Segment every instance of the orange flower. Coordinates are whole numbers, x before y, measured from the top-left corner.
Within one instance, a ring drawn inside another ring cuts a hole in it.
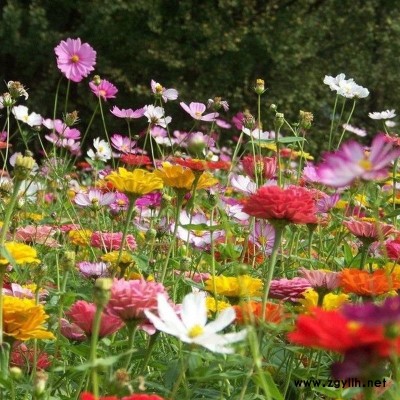
[[[236,323],[241,324],[258,323],[262,317],[262,302],[254,301],[250,301],[246,302],[243,302],[238,305],[232,306],[235,310],[236,314]],[[284,309],[282,304],[267,302],[264,315],[264,321],[272,323],[280,323],[285,317],[284,313]]]
[[[346,293],[353,293],[362,296],[377,296],[388,292],[392,290],[396,290],[400,288],[400,277],[393,273],[389,273],[382,269],[377,270],[372,273],[356,269],[352,269],[348,268],[343,270],[340,274],[340,285]]]

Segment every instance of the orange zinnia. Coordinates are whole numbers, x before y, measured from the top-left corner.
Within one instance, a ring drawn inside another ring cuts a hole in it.
[[[400,277],[393,273],[389,273],[383,269],[377,270],[372,273],[356,269],[344,269],[340,274],[340,285],[346,293],[353,293],[362,296],[377,296],[388,292],[392,290],[396,290],[400,288]]]
[[[241,324],[258,323],[262,317],[262,302],[254,301],[250,301],[246,302],[243,302],[238,305],[232,306],[235,310],[236,314],[236,323]],[[265,307],[264,320],[265,322],[276,323],[280,323],[285,317],[284,313],[284,309],[282,304],[268,302]]]

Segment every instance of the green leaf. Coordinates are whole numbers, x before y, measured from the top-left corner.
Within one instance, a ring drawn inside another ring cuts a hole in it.
[[[271,398],[277,400],[284,400],[284,399],[281,393],[275,383],[271,375],[268,371],[264,370],[262,373],[263,376],[260,376],[260,374],[254,374],[253,379],[257,385],[258,385],[262,388],[263,387],[262,383],[263,379],[264,381],[267,385],[269,393],[265,393],[267,396],[267,398]]]
[[[278,142],[284,144],[294,143],[299,142],[304,142],[305,140],[305,138],[303,137],[298,137],[295,136],[291,137],[283,137],[278,139]]]

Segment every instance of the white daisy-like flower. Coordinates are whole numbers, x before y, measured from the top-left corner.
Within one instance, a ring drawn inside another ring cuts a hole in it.
[[[396,114],[394,109],[390,110],[388,110],[380,112],[373,112],[368,114],[371,119],[380,120],[392,119],[392,118],[396,117]]]
[[[235,310],[231,307],[223,310],[214,321],[207,323],[207,311],[205,293],[190,293],[184,297],[179,317],[176,310],[169,303],[163,294],[158,294],[158,316],[149,311],[145,311],[146,316],[153,324],[157,330],[161,331],[174,336],[186,343],[197,344],[206,348],[211,351],[219,353],[233,353],[233,349],[229,346],[233,343],[244,340],[247,334],[246,329],[238,332],[223,334],[218,333],[232,323],[235,318]]]
[[[32,127],[35,126],[39,126],[42,124],[42,120],[43,118],[38,114],[34,112],[33,112],[29,114],[28,109],[28,107],[21,105],[12,108],[12,112],[16,119],[22,121]]]
[[[349,132],[356,134],[357,136],[364,137],[367,135],[367,131],[365,129],[359,128],[356,127],[346,123],[342,125],[343,129],[344,129]]]
[[[158,106],[156,107],[152,105],[148,105],[144,107],[145,111],[143,115],[147,117],[149,123],[160,126],[164,128],[171,122],[172,118],[169,116],[165,116],[164,114],[164,110],[163,108]]]
[[[339,88],[340,81],[341,82],[345,80],[345,74],[341,73],[335,77],[325,75],[323,82],[323,83],[328,85],[329,86],[331,90],[333,90],[337,91]]]
[[[389,128],[391,128],[397,125],[396,122],[390,120],[386,120],[385,123],[385,125]]]
[[[338,94],[344,97],[349,98],[363,98],[367,97],[369,94],[369,90],[355,83],[353,79],[348,79],[350,80],[344,80],[340,81],[338,85],[339,89],[337,91]]]
[[[95,138],[93,142],[93,146],[96,150],[96,152],[95,152],[91,149],[87,151],[87,155],[93,160],[99,160],[104,162],[112,158],[112,152],[111,148],[107,142],[99,138]]]

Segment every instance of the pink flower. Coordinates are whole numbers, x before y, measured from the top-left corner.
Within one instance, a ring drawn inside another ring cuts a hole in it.
[[[307,279],[296,277],[298,278],[288,279],[284,278],[276,280],[272,280],[269,294],[270,298],[281,299],[287,301],[291,301],[295,302],[300,298],[303,292],[311,287],[311,285]]]
[[[154,312],[158,310],[157,294],[161,294],[168,298],[168,295],[163,285],[155,282],[142,280],[132,280],[126,281],[124,278],[119,280],[115,279],[111,291],[111,297],[107,307],[107,312],[120,318],[125,321],[136,320],[147,320],[144,311],[147,310]]]
[[[124,211],[128,209],[129,202],[129,198],[123,193],[117,192],[115,194],[115,199],[113,203],[109,205],[111,210],[114,214]]]
[[[309,270],[303,267],[299,269],[299,273],[300,277],[306,279],[309,283],[312,288],[317,289],[321,288],[330,291],[335,289],[340,286],[340,282],[339,273],[333,271],[315,270]]]
[[[98,248],[101,248],[107,251],[119,250],[121,248],[123,235],[122,232],[109,233],[105,232],[96,231],[92,233],[91,240],[91,246]],[[126,246],[131,250],[136,249],[136,241],[133,235],[128,234],[125,239],[125,248]]]
[[[179,103],[183,109],[196,120],[209,121],[213,121],[220,115],[217,113],[211,113],[203,115],[203,114],[206,109],[206,105],[202,103],[195,102],[191,102],[188,107],[184,102]]]
[[[317,167],[317,172],[320,182],[326,185],[334,187],[343,187],[348,185],[357,179],[370,180],[383,179],[388,175],[387,166],[400,155],[400,148],[395,148],[392,144],[387,142],[384,134],[378,134],[374,138],[369,152],[366,152],[363,146],[357,142],[351,141],[344,144],[337,152],[327,154],[325,160]]]
[[[70,309],[66,314],[73,322],[75,324],[83,331],[85,335],[90,336],[92,332],[93,319],[96,311],[96,306],[95,304],[80,300],[73,304]],[[120,329],[124,324],[122,320],[116,316],[107,314],[103,312],[102,314],[99,335],[101,338],[106,336],[112,334]]]
[[[115,98],[118,91],[118,90],[112,83],[107,80],[103,79],[102,78],[100,82],[97,86],[96,83],[92,81],[89,84],[89,85],[92,91],[97,97],[102,98],[105,100],[112,98]]]
[[[158,83],[153,80],[151,80],[151,85],[152,91],[157,97],[161,97],[166,103],[169,100],[176,100],[178,96],[178,91],[172,88],[168,89],[164,88],[161,84]]]
[[[351,218],[342,222],[350,232],[361,240],[365,240],[370,242],[380,240],[381,237],[383,239],[396,231],[393,225],[391,225],[379,222],[372,222]]]
[[[116,149],[122,153],[126,154],[128,153],[132,153],[136,152],[132,149],[136,146],[136,142],[132,140],[128,137],[117,134],[113,134],[111,138],[111,145]]]
[[[28,225],[24,227],[18,228],[15,234],[15,240],[22,241],[28,243],[35,243],[45,245],[49,247],[55,248],[60,246],[58,242],[52,236],[57,232],[53,227],[45,225],[33,226],[35,225]]]
[[[112,204],[115,200],[115,193],[111,192],[104,193],[97,189],[91,189],[86,193],[79,193],[75,195],[74,202],[81,207],[90,207],[97,208],[101,206],[106,206]]]
[[[272,157],[265,157],[257,155],[254,158],[251,154],[250,156],[246,156],[242,158],[241,162],[244,170],[246,174],[253,178],[255,177],[255,172],[267,179],[274,178],[277,167],[277,163],[276,158]]]
[[[144,107],[139,109],[134,110],[132,109],[121,109],[116,106],[114,106],[112,110],[109,111],[114,115],[119,118],[132,119],[136,119],[142,117],[146,111]]]
[[[109,264],[102,262],[89,262],[83,261],[85,262],[79,262],[77,265],[80,272],[85,278],[89,278],[96,279],[100,277],[105,277],[109,275],[108,271],[109,265]]]
[[[76,39],[69,38],[65,41],[61,41],[59,45],[54,49],[57,57],[57,65],[60,70],[66,77],[68,79],[74,82],[79,82],[93,70],[96,63],[96,51],[87,43],[82,44],[80,38]]]

